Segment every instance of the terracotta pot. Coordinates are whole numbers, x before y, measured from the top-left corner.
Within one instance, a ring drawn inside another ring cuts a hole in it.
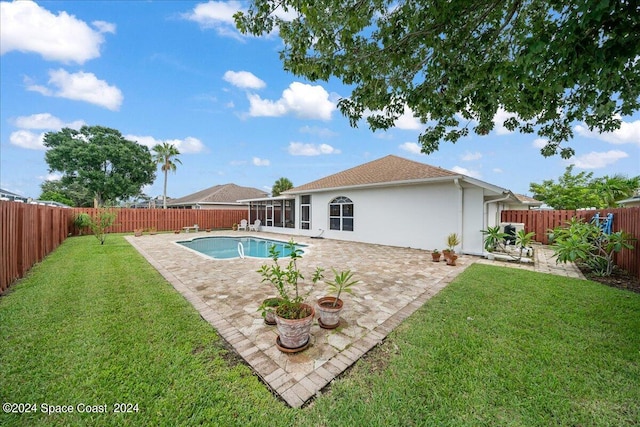
[[[337,298],[328,296],[318,299],[317,304],[317,308],[319,315],[319,326],[325,329],[333,329],[339,326],[340,320],[340,316],[343,306],[343,301],[339,298],[334,308],[333,305]]]
[[[450,254],[449,257],[446,258],[446,261],[447,265],[455,266],[456,265],[456,261],[458,257],[458,256],[454,254]]]
[[[432,251],[432,260],[435,262],[439,262],[441,257],[441,254],[439,253],[433,253]]]
[[[263,305],[266,305],[264,312],[264,322],[268,325],[276,325],[275,312],[279,303],[282,299],[275,297],[271,297],[263,300]],[[278,300],[278,303],[274,305],[269,304],[269,302],[274,300]]]
[[[310,329],[315,315],[315,311],[313,307],[307,304],[302,304],[311,314],[305,318],[299,319],[285,319],[276,314],[275,318],[279,334],[277,341],[278,346],[284,348],[289,352],[297,350],[300,351],[308,346],[310,339]]]

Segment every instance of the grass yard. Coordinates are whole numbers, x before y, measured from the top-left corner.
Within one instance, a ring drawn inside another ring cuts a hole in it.
[[[9,409],[37,410],[28,414],[0,413],[0,425],[168,425],[379,426],[409,425],[618,426],[640,424],[640,294],[614,289],[592,282],[483,265],[473,265],[398,328],[384,343],[368,354],[309,406],[295,411],[280,401],[226,348],[214,329],[120,236],[109,236],[103,247],[91,236],[70,238],[0,300],[0,401],[27,404]],[[44,413],[44,409],[66,411],[69,404],[73,413]],[[79,413],[86,406],[105,413]],[[113,413],[114,408],[133,411],[128,413]],[[138,406],[113,406],[119,402]]]

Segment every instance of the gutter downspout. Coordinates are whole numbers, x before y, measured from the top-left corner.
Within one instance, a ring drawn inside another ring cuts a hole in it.
[[[459,182],[459,178],[454,178],[454,184],[458,189],[458,210],[457,214],[458,218],[458,234],[461,240],[461,247],[460,252],[464,254],[464,243],[465,241],[463,233],[464,233],[463,220],[463,189]]]
[[[483,228],[485,231],[488,227],[488,205],[492,203],[496,203],[504,201],[509,199],[511,195],[507,192],[502,193],[506,195],[501,198],[492,200],[485,201],[483,204],[483,217],[484,215],[483,222]],[[483,246],[482,255],[486,255],[486,253]],[[497,209],[496,212],[498,212]]]

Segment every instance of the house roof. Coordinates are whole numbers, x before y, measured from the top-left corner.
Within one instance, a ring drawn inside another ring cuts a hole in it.
[[[266,197],[268,193],[259,189],[248,187],[243,187],[230,183],[228,184],[214,186],[180,198],[174,199],[167,203],[168,206],[192,205],[199,204],[240,204],[237,200]]]
[[[520,194],[514,194],[521,203],[533,206],[540,206],[544,203],[543,202],[528,196]]]
[[[431,179],[460,177],[461,175],[445,169],[406,159],[393,155],[389,155],[384,157],[352,168],[291,189],[283,193],[295,193],[334,188],[365,186],[378,184],[397,183],[411,181],[418,181]]]

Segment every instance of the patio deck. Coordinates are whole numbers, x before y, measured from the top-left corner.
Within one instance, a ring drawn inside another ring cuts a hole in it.
[[[199,255],[173,242],[199,237],[220,236],[255,236],[287,241],[289,236],[270,233],[234,232],[232,231],[188,234],[163,234],[139,237],[127,236],[128,241],[182,294],[254,370],[261,379],[291,407],[301,407],[334,379],[380,342],[396,327],[471,264],[482,259],[471,256],[460,256],[455,267],[433,262],[429,251],[332,240],[295,237],[296,242],[309,245],[297,266],[308,278],[317,265],[324,268],[326,274],[332,275],[331,267],[341,270],[350,269],[361,282],[354,287],[354,295],[344,295],[345,306],[339,328],[332,330],[320,329],[316,318],[311,330],[311,345],[305,351],[295,354],[280,353],[275,344],[277,333],[276,327],[264,324],[258,307],[265,298],[276,295],[271,284],[261,283],[261,275],[256,272],[262,264],[272,262],[268,259],[246,259],[215,260]],[[306,300],[311,303],[326,293],[326,285],[318,283]],[[559,269],[554,273],[581,277],[569,267]],[[542,255],[542,272],[546,267],[544,251],[539,251]],[[534,269],[534,265],[521,267]]]

